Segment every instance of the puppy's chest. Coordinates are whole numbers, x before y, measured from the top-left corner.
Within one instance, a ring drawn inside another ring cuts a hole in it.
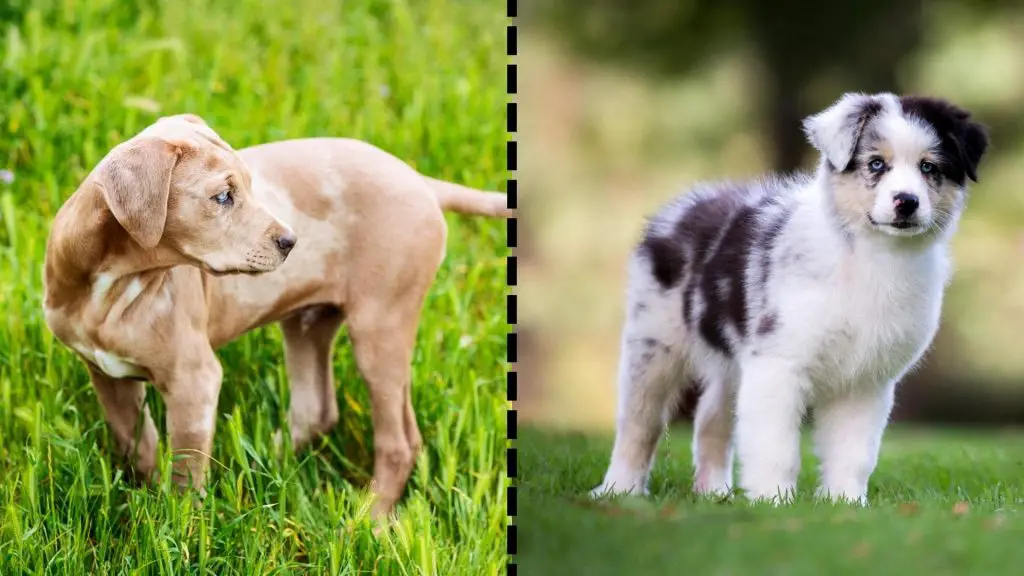
[[[166,353],[172,340],[167,321],[174,308],[167,290],[157,288],[152,295],[147,293],[145,279],[130,277],[111,280],[100,274],[96,280],[88,297],[77,304],[60,310],[45,309],[46,319],[56,337],[85,360],[112,378],[149,378],[148,368],[162,351]]]
[[[111,346],[111,342],[102,342],[95,329],[89,326],[79,318],[72,318],[60,311],[46,309],[46,320],[57,339],[74,351],[85,360],[112,378],[143,378],[147,376],[146,370],[124,352],[119,350],[120,346]]]
[[[930,286],[921,289],[905,286],[895,290],[886,290],[884,286],[874,286],[852,292],[844,291],[836,295],[834,302],[837,308],[827,323],[818,353],[819,380],[846,385],[876,384],[898,377],[915,361],[933,337],[938,325],[942,293]]]

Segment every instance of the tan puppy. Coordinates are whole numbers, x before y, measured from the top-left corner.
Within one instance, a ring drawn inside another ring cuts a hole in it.
[[[213,436],[223,369],[213,351],[248,331],[276,320],[281,323],[291,390],[290,431],[296,449],[333,427],[339,417],[332,377],[332,346],[343,320],[347,322],[358,366],[370,389],[375,440],[374,489],[376,515],[390,511],[403,490],[422,442],[410,398],[410,366],[421,307],[445,253],[447,227],[441,210],[508,217],[504,194],[478,191],[424,177],[389,153],[355,140],[329,138],[283,141],[235,151],[197,116],[181,115],[162,119],[111,150],[57,213],[48,241],[45,268],[45,320],[55,336],[83,359],[122,454],[130,457],[135,472],[148,479],[155,470],[156,429],[144,402],[144,381],[151,381],[165,401],[171,450],[187,456],[173,463],[174,481],[201,489]]]

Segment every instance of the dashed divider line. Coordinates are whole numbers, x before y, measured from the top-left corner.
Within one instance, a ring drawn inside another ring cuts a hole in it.
[[[518,33],[515,22],[519,7],[517,0],[508,0],[508,35],[506,39],[507,71],[505,80],[509,100],[506,105],[506,129],[508,133],[507,168],[509,176],[506,190],[508,194],[507,204],[509,208],[516,209],[518,191],[514,173],[517,169],[515,136],[518,126],[515,96],[518,89],[516,78],[516,66],[513,61],[518,53]],[[514,403],[517,397],[516,372],[511,367],[508,373],[508,419],[506,423],[508,460],[507,522],[506,545],[509,560],[507,572],[511,576],[515,576],[516,532],[515,520],[517,503],[516,494],[516,468],[518,461],[514,444],[518,427]],[[508,219],[507,242],[510,254],[507,261],[506,283],[509,287],[506,312],[509,327],[507,357],[510,365],[514,365],[516,361],[516,295],[512,293],[515,288],[517,275],[515,251],[518,239],[516,233],[516,220],[514,215]]]
[[[518,53],[518,31],[515,23],[518,11],[517,0],[508,0],[507,7],[508,20],[506,49],[507,63],[506,85],[508,97],[506,106],[507,150],[507,206],[511,209],[517,209],[517,184],[514,173],[517,169],[517,149],[515,137],[518,125],[516,96],[517,92],[517,67],[513,61]],[[513,403],[517,400],[517,374],[511,366],[507,374],[507,474],[509,481],[507,489],[507,525],[506,544],[508,557],[507,575],[515,576],[517,567],[515,563],[517,532],[517,525],[514,521],[517,512],[516,472],[518,461],[514,444],[517,434],[517,414]],[[517,246],[517,232],[516,217],[507,219],[507,245],[510,254],[507,259],[506,283],[509,289],[507,299],[507,322],[509,329],[507,344],[507,362],[513,366],[517,360],[517,305],[516,296],[513,292],[517,282],[517,260],[514,254]]]

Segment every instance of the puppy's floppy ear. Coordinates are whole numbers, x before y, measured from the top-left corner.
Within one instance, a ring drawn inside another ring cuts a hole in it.
[[[966,175],[974,182],[978,182],[977,167],[989,144],[987,129],[982,125],[973,121],[969,121],[965,119],[961,133],[957,139]]]
[[[102,189],[104,197],[114,217],[135,241],[145,249],[155,248],[163,235],[167,214],[169,193],[172,171],[182,153],[179,146],[158,138],[141,138],[128,141],[115,148],[105,160],[98,174],[98,182]]]
[[[882,102],[878,97],[859,93],[848,93],[826,110],[806,118],[803,123],[803,129],[810,143],[819,151],[835,170],[842,171],[846,170],[856,150],[857,145],[868,121],[882,109]]]

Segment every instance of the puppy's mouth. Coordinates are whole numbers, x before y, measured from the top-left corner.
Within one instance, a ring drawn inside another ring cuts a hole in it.
[[[246,268],[218,268],[204,264],[203,268],[206,272],[216,277],[221,277],[237,275],[258,276],[268,272],[265,270],[258,270]]]
[[[888,228],[903,231],[912,231],[922,229],[924,228],[919,222],[907,220],[897,220],[889,222],[879,222],[873,219],[869,212],[866,217],[873,226],[880,228]]]

